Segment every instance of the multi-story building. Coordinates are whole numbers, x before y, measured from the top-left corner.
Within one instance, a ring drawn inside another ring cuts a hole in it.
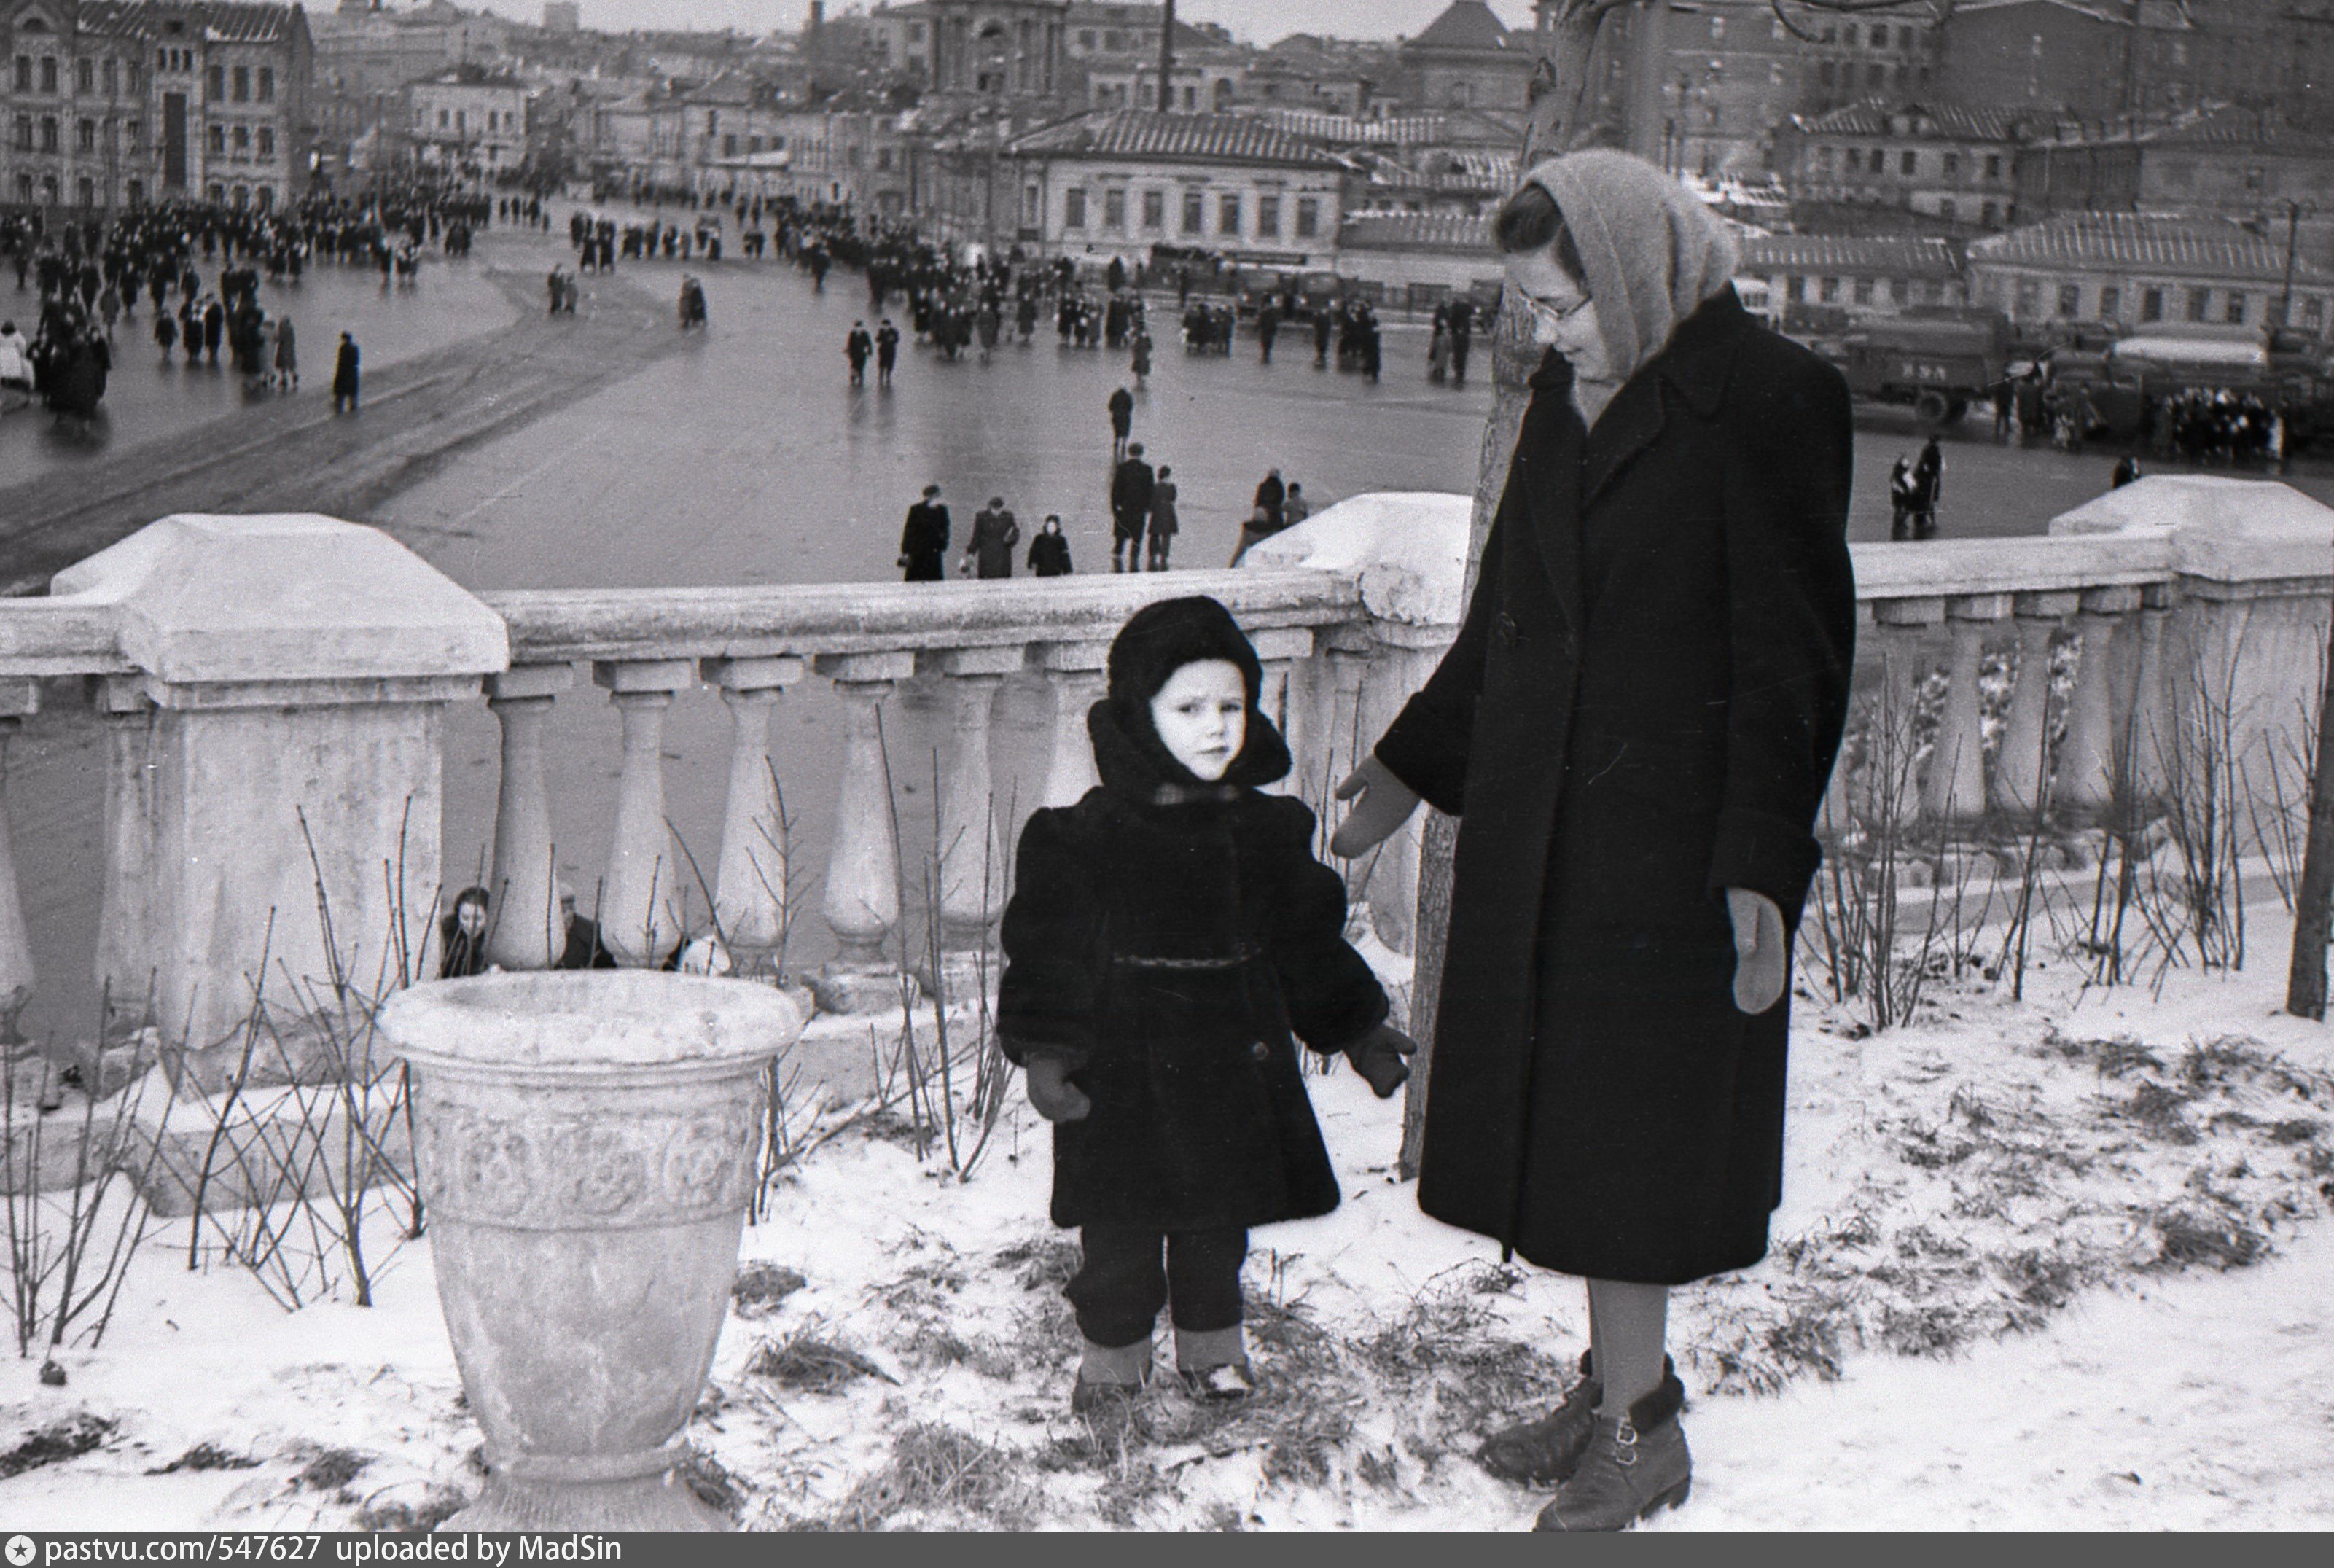
[[[1360,116],[1392,88],[1399,73],[1394,50],[1389,44],[1328,38],[1296,33],[1255,53],[1249,64],[1240,94],[1248,102],[1272,107],[1350,116]]]
[[[313,63],[304,15],[297,5],[81,0],[0,0],[0,198],[14,205],[103,209],[167,199],[202,198],[265,208],[283,203],[308,188],[307,98]]]
[[[2136,133],[2075,134],[2023,147],[2015,160],[2016,198],[2021,217],[2038,219],[2069,211],[2136,211],[2208,215],[2283,227],[2289,214],[2304,222],[2314,242],[2334,220],[2334,134],[2295,127],[2263,111],[2227,108]]]
[[[2308,73],[2313,65],[2322,71],[2334,34],[2334,9],[2320,0],[1959,0],[1943,29],[1940,98],[1973,106],[2030,105],[2088,120],[2124,119],[2141,123],[2211,102],[2267,103],[2282,100],[2296,112],[2329,113],[2322,78],[2313,83]]]
[[[895,218],[910,210],[916,198],[918,140],[901,130],[899,114],[870,111],[796,110],[779,112],[769,133],[747,138],[767,144],[716,160],[697,173],[698,189],[705,194],[739,197],[791,197],[800,201],[847,205],[861,212]]]
[[[1362,118],[1262,107],[1247,111],[1340,156],[1350,167],[1344,206],[1347,215],[1411,211],[1476,214],[1492,210],[1514,189],[1523,129],[1516,121],[1470,109]]]
[[[2018,324],[2033,324],[2055,318],[2116,321],[2141,330],[2161,323],[2211,324],[2244,330],[2288,324],[2324,336],[2334,296],[2334,271],[2288,247],[2282,235],[2267,236],[2223,219],[2153,217],[2130,213],[2067,214],[1971,243],[1965,255],[1972,303],[2004,311]]]
[[[941,149],[935,159],[930,205],[947,238],[1031,246],[1044,252],[1142,255],[1156,246],[1211,252],[1237,263],[1296,269],[1325,267],[1336,252],[1345,163],[1324,149],[1251,117],[1123,111],[1088,114],[1006,140],[992,150],[977,143]]]
[[[1749,237],[1743,243],[1736,278],[1763,284],[1767,300],[1787,323],[1804,318],[1805,307],[1831,308],[1849,318],[1894,315],[1911,306],[1965,305],[1967,286],[1953,244],[1936,237],[1775,235]]]
[[[442,73],[406,88],[406,133],[418,162],[428,166],[487,175],[520,166],[526,151],[527,105],[534,90],[518,79],[473,66]]]
[[[1449,6],[1418,34],[1402,43],[1397,51],[1396,96],[1413,109],[1468,109],[1519,112],[1527,106],[1529,84],[1540,55],[1533,30],[1510,30],[1482,0],[1451,0]]]
[[[913,81],[927,96],[959,104],[973,102],[1004,104],[1061,102],[1072,92],[1066,39],[1071,0],[917,0],[912,5],[879,5],[867,15],[883,66]]]
[[[1906,105],[1864,105],[1792,119],[1777,137],[1776,163],[1784,185],[1795,201],[1888,206],[1953,222],[1996,229],[2009,222],[2015,193],[2015,161],[2024,129],[2013,112]]]

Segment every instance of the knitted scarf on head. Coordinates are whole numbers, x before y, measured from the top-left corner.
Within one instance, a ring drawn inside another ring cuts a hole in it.
[[[1551,158],[1531,168],[1525,179],[1544,188],[1557,203],[1579,254],[1615,381],[1624,383],[1664,348],[1674,328],[1710,296],[1729,286],[1740,252],[1725,225],[1673,179],[1644,160],[1619,150],[1591,149]]]

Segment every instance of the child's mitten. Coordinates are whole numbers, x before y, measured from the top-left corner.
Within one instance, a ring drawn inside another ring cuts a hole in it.
[[[1415,1052],[1418,1045],[1406,1035],[1384,1023],[1349,1044],[1344,1051],[1353,1067],[1369,1083],[1378,1099],[1388,1099],[1410,1076],[1405,1059]]]
[[[1026,1085],[1028,1100],[1043,1118],[1051,1122],[1083,1120],[1091,1111],[1092,1102],[1085,1093],[1066,1081],[1064,1059],[1051,1055],[1032,1055],[1026,1066]]]

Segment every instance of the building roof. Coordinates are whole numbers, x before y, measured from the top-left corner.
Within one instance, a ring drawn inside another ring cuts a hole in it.
[[[1521,146],[1524,132],[1519,124],[1476,110],[1456,110],[1392,116],[1374,119],[1288,108],[1265,108],[1252,111],[1253,115],[1298,137],[1332,146],[1442,145],[1497,147],[1511,150]]]
[[[2069,12],[2091,21],[2119,26],[2129,24],[2129,14],[2124,0],[1961,0],[1956,8],[1957,15],[1964,15],[2040,6]],[[2194,31],[2196,25],[2188,12],[2187,0],[2140,0],[2140,25],[2147,29]]]
[[[294,30],[294,7],[284,5],[233,4],[213,4],[203,6],[198,12],[207,41],[233,43],[271,43],[290,35]]]
[[[2257,150],[2265,152],[2311,158],[2334,158],[2334,137],[2292,126],[2267,113],[2225,104],[2200,115],[2140,131],[2130,139],[2153,147],[2208,149],[2216,148]]]
[[[1008,150],[1016,156],[1130,158],[1195,162],[1265,164],[1312,168],[1342,168],[1344,164],[1318,144],[1296,137],[1255,117],[1223,114],[1164,114],[1148,110],[1089,113],[1015,138]]]
[[[1339,231],[1340,250],[1420,250],[1469,254],[1496,263],[1497,252],[1491,238],[1490,217],[1447,213],[1402,212],[1358,215],[1346,219]]]
[[[2283,244],[2228,221],[2139,213],[2070,213],[1970,243],[1970,262],[2057,268],[2142,269],[2169,275],[2281,282],[2287,260]],[[2301,256],[2295,259],[2295,278],[2320,284],[2334,278],[2334,274]]]
[[[1483,0],[1453,0],[1447,9],[1423,30],[1404,45],[1404,49],[1475,52],[1509,50],[1511,46],[1511,33]]]
[[[1744,239],[1741,271],[1750,274],[1786,272],[1822,272],[1924,277],[1952,277],[1960,274],[1952,245],[1943,238],[1914,237],[1860,237],[1807,235],[1767,235]]]
[[[305,16],[290,5],[254,4],[240,0],[216,0],[202,5],[159,3],[154,0],[87,0],[75,10],[73,30],[87,34],[140,37],[160,36],[166,20],[198,24],[206,41],[219,43],[274,43],[294,34],[296,15],[302,23]]]
[[[2022,116],[2019,111],[1999,108],[1972,109],[1943,105],[1932,107],[1917,103],[1893,105],[1871,101],[1812,116],[1793,117],[1802,133],[1884,137],[1906,134],[1917,139],[2010,141],[2019,138]],[[1911,129],[1902,134],[1894,129],[1896,118],[1911,116]]]

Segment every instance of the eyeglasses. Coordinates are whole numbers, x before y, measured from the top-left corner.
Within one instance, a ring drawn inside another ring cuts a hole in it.
[[[1553,327],[1559,327],[1584,310],[1592,303],[1591,297],[1584,294],[1568,304],[1560,305],[1544,297],[1519,291],[1518,295],[1538,319],[1544,321]]]

